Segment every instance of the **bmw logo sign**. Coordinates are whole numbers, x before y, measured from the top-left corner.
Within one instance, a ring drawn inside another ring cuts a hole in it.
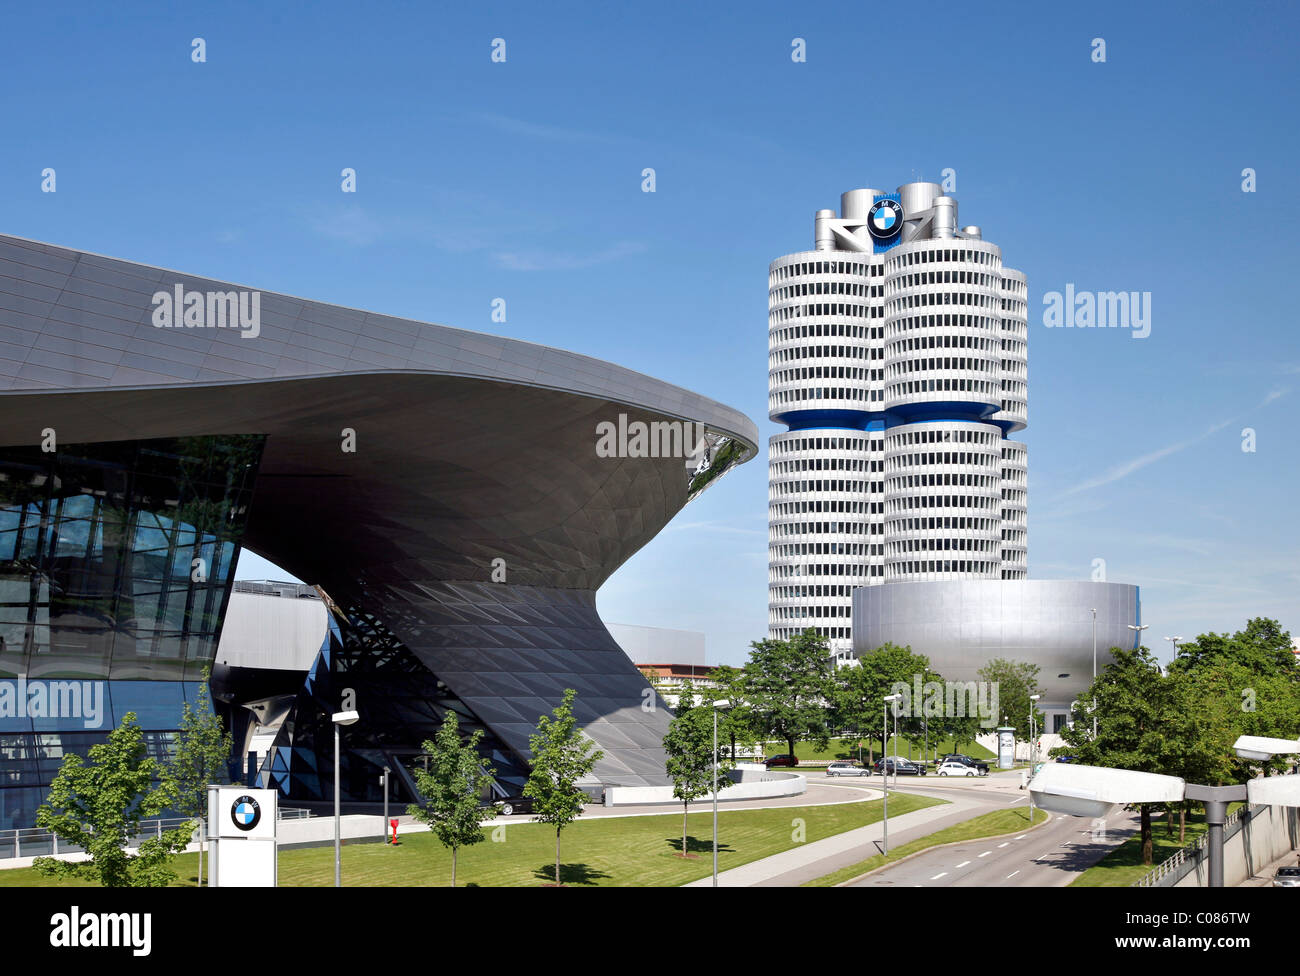
[[[260,823],[261,814],[260,806],[256,799],[248,795],[241,795],[233,803],[231,809],[231,819],[236,827],[244,831],[251,831]]]
[[[898,236],[902,229],[904,217],[901,205],[896,201],[889,199],[880,199],[875,202],[868,212],[867,224],[870,235],[877,241],[888,241]]]

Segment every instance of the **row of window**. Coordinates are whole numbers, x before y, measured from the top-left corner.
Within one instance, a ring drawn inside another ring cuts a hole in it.
[[[908,495],[890,499],[885,504],[885,515],[895,515],[918,509],[972,509],[993,513],[999,512],[996,498],[970,495]]]
[[[884,260],[868,261],[850,258],[845,260],[827,261],[801,261],[785,264],[779,263],[785,259],[779,259],[770,276],[771,280],[786,280],[793,277],[830,274],[853,275],[863,277],[879,277],[883,275]]]
[[[922,453],[889,455],[886,464],[886,471],[898,471],[908,468],[946,464],[954,464],[996,468],[1000,466],[1000,459],[997,453],[979,452],[939,451]]]
[[[845,295],[863,298],[879,298],[883,296],[883,287],[879,285],[871,286],[845,281],[807,281],[769,289],[770,303],[775,304],[794,298],[818,295]]]
[[[900,337],[900,333],[916,330],[929,330],[941,328],[966,328],[999,334],[1002,330],[1002,318],[974,314],[949,312],[897,318],[884,326],[884,334],[887,344],[893,340]]]
[[[988,540],[972,537],[940,538],[920,537],[893,541],[886,543],[886,556],[894,557],[904,553],[943,551],[969,551],[992,556],[998,552],[999,542],[995,540]]]
[[[799,318],[819,318],[836,316],[863,319],[874,318],[883,318],[885,314],[883,305],[868,306],[848,303],[813,303],[769,309],[769,323],[788,321]]]
[[[774,474],[787,474],[804,471],[839,470],[864,472],[881,470],[882,461],[863,458],[829,457],[812,457],[770,462],[769,469]]]
[[[887,366],[885,370],[887,378],[892,379],[904,374],[915,372],[944,371],[961,370],[994,374],[1000,374],[999,362],[995,360],[971,357],[928,357],[916,359],[905,359],[894,362]]]
[[[829,437],[791,436],[787,434],[778,435],[779,439],[774,438],[770,446],[770,455],[783,454],[799,451],[818,451],[835,450],[880,451],[883,443],[883,434],[855,435]]]
[[[999,530],[1002,524],[1001,519],[981,518],[966,516],[953,516],[935,517],[910,517],[889,519],[886,524],[889,534],[930,530],[965,530],[991,532]]]
[[[992,310],[1000,308],[999,302],[989,296],[972,292],[962,292],[958,291],[912,294],[888,299],[885,303],[885,313],[886,317],[901,316],[904,310],[932,306],[973,306]],[[988,321],[1002,321],[1000,316]]]
[[[924,336],[906,338],[888,344],[888,355],[892,356],[899,353],[931,348],[960,348],[977,349],[993,352],[1008,352],[1006,345],[1007,341],[983,336],[960,333],[956,334],[932,334]]]
[[[953,378],[949,377],[906,381],[892,384],[887,388],[887,399],[895,400],[903,397],[937,392],[950,393],[964,393],[991,399],[976,401],[994,403],[999,402],[993,398],[998,387],[992,382],[967,378]]]
[[[782,556],[779,551],[790,546],[769,545],[769,577],[782,578],[792,578],[810,575],[831,575],[850,576],[867,574],[867,564],[846,564],[846,571],[834,573],[826,572],[810,572],[809,567],[803,564],[783,564],[779,560],[792,557],[788,555]],[[883,555],[883,545],[847,544],[833,544],[840,549],[853,550],[849,552],[839,552],[831,554],[861,558],[874,556],[879,557]]]
[[[769,375],[770,386],[820,379],[840,379],[857,380],[861,382],[883,382],[883,370],[869,370],[861,368],[840,366],[820,366],[816,367],[798,367],[790,369],[771,371]]]
[[[769,585],[769,594],[774,599],[792,599],[838,597],[851,597],[854,587],[850,585],[819,585],[789,586]]]
[[[802,325],[770,330],[769,335],[769,344],[773,347],[781,343],[809,338],[838,336],[848,338],[875,340],[883,339],[883,326],[870,327],[861,325],[842,323],[811,323]]]
[[[804,346],[800,345],[774,351],[770,358],[770,362],[784,362],[797,359],[814,358],[845,358],[871,360],[885,358],[885,349],[882,347],[818,345],[814,346]]]
[[[885,294],[892,296],[905,289],[941,284],[963,284],[1001,290],[1003,283],[1002,277],[966,269],[956,268],[896,275],[886,279]]]
[[[885,274],[891,277],[899,268],[936,263],[951,263],[976,264],[1001,269],[1001,261],[995,252],[981,249],[926,246],[926,242],[918,242],[918,246],[894,253],[885,263]]]
[[[781,404],[814,400],[859,401],[866,402],[883,401],[884,395],[882,391],[851,388],[833,388],[816,387],[812,388],[798,388],[770,393],[769,400],[770,404]]]

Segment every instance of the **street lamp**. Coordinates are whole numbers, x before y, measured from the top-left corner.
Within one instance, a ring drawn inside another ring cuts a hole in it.
[[[883,785],[884,789],[882,811],[883,835],[883,852],[888,855],[888,814],[887,809],[889,764],[886,757],[888,737],[889,719],[889,709],[885,708],[882,737],[882,761]],[[901,694],[892,694],[882,698],[885,703],[895,703],[901,698]],[[895,741],[895,767],[897,764],[897,745]]]
[[[1094,688],[1097,676],[1097,608],[1091,608],[1092,620],[1093,665],[1092,674]],[[1094,696],[1093,707],[1093,739],[1095,740],[1098,732],[1097,725],[1097,718],[1096,699]]]
[[[717,779],[718,765],[718,710],[730,707],[731,702],[727,699],[720,699],[712,702],[713,732],[713,749],[712,756],[713,766],[712,793],[713,815],[713,862],[712,887],[718,887],[718,783]]]
[[[1030,721],[1030,775],[1034,775],[1034,766],[1037,748],[1035,722],[1035,703],[1041,698],[1039,694],[1030,695],[1029,717]],[[1029,826],[1033,827],[1035,809],[1033,796],[1031,792],[1029,807]]]
[[[1127,628],[1135,632],[1135,637],[1140,638],[1141,632],[1149,628],[1149,625],[1127,625]]]
[[[359,712],[352,710],[332,714],[334,729],[334,833],[335,859],[335,887],[341,887],[341,825],[340,802],[340,727],[354,724],[359,718]]]

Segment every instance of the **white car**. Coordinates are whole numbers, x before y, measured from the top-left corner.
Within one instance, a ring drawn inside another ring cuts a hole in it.
[[[963,763],[954,761],[947,761],[940,765],[938,772],[938,776],[954,776],[973,777],[978,775],[977,770]]]

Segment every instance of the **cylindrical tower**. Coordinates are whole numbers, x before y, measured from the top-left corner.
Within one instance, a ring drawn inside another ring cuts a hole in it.
[[[957,230],[957,202],[936,184],[912,182],[890,194],[864,188],[842,194],[840,217],[824,209],[815,214],[815,250],[786,255],[771,263],[769,274],[769,417],[788,428],[769,441],[769,637],[786,638],[812,627],[825,635],[838,657],[851,653],[852,589],[904,580],[1023,579],[1026,574],[1026,447],[1005,437],[1026,426],[1027,301],[1025,275],[1002,267],[1001,252],[974,225]]]

